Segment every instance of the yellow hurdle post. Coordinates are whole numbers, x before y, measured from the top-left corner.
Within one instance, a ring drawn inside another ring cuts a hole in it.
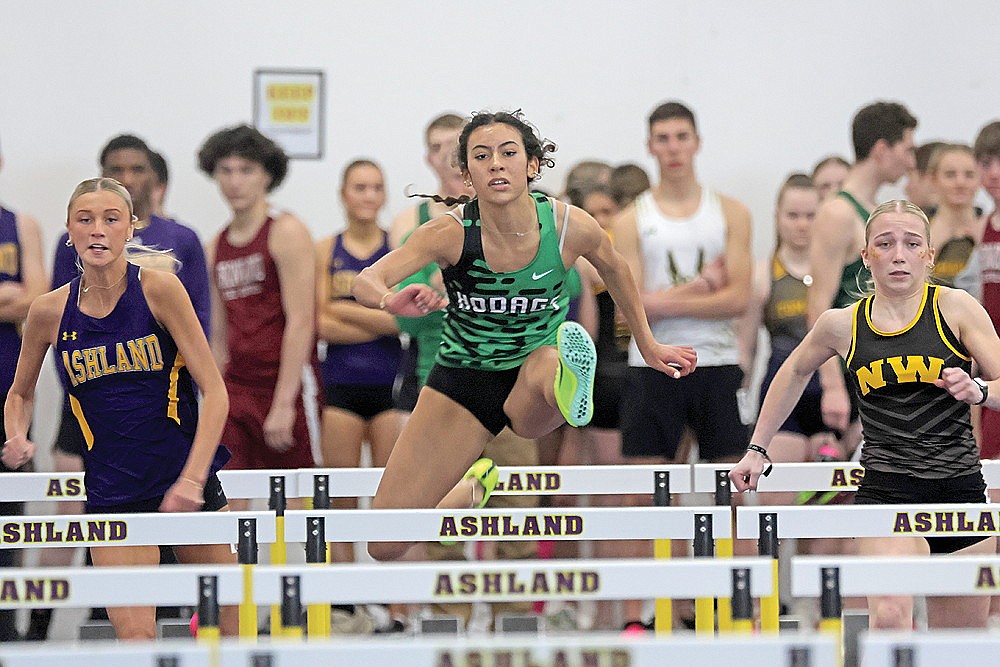
[[[694,558],[712,558],[715,552],[713,534],[712,516],[708,514],[698,514],[694,515],[695,529],[693,544]],[[701,597],[695,599],[695,625],[696,633],[702,635],[714,635],[715,629],[715,597]]]
[[[275,541],[270,546],[270,565],[283,565],[287,563],[287,551],[285,539],[285,518],[284,514],[286,507],[285,476],[276,475],[270,477],[269,509],[276,512],[276,534]],[[281,609],[280,605],[271,605],[271,637],[281,636],[282,628],[280,617]]]
[[[257,615],[257,609],[253,594],[253,568],[258,562],[258,546],[256,536],[256,519],[250,518],[242,518],[238,520],[239,529],[238,542],[238,558],[243,574],[243,596],[239,608],[239,635],[242,640],[255,640],[258,634]]]
[[[750,589],[750,568],[733,568],[732,573],[732,611],[733,631],[738,634],[753,634],[753,602]]]
[[[656,636],[666,635],[672,632],[672,601],[668,598],[656,598],[655,605],[654,632]],[[654,490],[653,497],[655,507],[669,507],[671,502],[668,471],[654,471]],[[669,560],[671,556],[671,539],[655,539],[654,544],[654,558],[659,559]]]
[[[729,470],[716,470],[715,506],[729,507],[732,514],[732,497],[730,481],[728,475]],[[731,600],[727,597],[721,597],[716,600],[717,607],[718,627],[720,634],[732,632],[733,628]],[[733,555],[733,538],[717,538],[716,543],[716,558],[732,559]],[[730,523],[731,535],[735,534],[735,515],[731,514]]]
[[[777,513],[762,513],[758,515],[759,521],[759,530],[758,547],[759,555],[770,557],[772,561],[772,594],[760,599],[761,619],[761,632],[776,635],[779,631],[780,604],[779,599],[778,563],[778,536]]]
[[[823,567],[821,571],[821,594],[820,603],[821,619],[819,625],[820,633],[832,636],[836,639],[837,653],[837,665],[843,665],[843,642],[842,601],[839,584],[839,567]]]
[[[325,535],[325,519],[321,517],[307,517],[306,562],[311,564],[324,565],[328,562],[328,550]],[[307,633],[310,638],[317,637],[329,637],[331,632],[331,608],[329,602],[308,604],[307,609]],[[314,477],[314,492],[312,500],[313,509],[329,509],[330,504],[329,491],[329,476],[317,474]]]

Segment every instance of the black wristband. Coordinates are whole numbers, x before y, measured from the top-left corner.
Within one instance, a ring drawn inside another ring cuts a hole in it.
[[[975,384],[980,388],[982,396],[980,400],[971,405],[981,405],[986,402],[988,398],[989,388],[987,383],[980,378],[976,377],[977,378],[972,378]]]
[[[769,463],[761,473],[765,477],[769,475],[773,468],[771,461],[766,449],[759,445],[753,443],[747,444],[747,451],[753,451],[759,453]]]

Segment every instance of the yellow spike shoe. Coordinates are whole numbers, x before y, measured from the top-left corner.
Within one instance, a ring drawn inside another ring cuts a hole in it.
[[[483,488],[483,498],[476,504],[476,494],[474,490],[472,499],[476,508],[483,508],[486,504],[495,488],[499,477],[499,471],[491,458],[480,458],[474,463],[463,477],[463,480],[473,478],[478,480]]]
[[[596,351],[592,340],[584,328],[576,322],[565,322],[559,327],[557,343],[559,355],[559,364],[554,382],[555,398],[560,411],[570,426],[581,427],[589,423],[593,414],[593,386],[596,364]]]

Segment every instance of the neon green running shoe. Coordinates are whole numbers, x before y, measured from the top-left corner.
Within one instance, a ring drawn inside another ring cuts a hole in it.
[[[584,328],[576,322],[565,322],[559,326],[558,337],[559,365],[554,382],[555,397],[560,411],[570,426],[577,427],[584,426],[590,422],[593,414],[593,386],[596,363],[596,351],[592,340]]]
[[[477,479],[482,485],[484,489],[483,499],[475,506],[482,509],[485,506],[497,484],[499,475],[499,471],[491,458],[480,458],[474,463],[463,477],[463,480],[473,478]],[[475,499],[473,492],[473,502]]]

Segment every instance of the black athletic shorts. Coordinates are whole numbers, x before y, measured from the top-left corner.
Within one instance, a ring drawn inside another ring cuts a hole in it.
[[[622,452],[625,457],[661,457],[674,460],[685,426],[690,426],[698,442],[700,460],[711,462],[742,455],[749,441],[748,427],[741,421],[737,400],[737,391],[741,386],[743,374],[737,365],[699,367],[689,375],[676,379],[649,367],[629,367],[626,376],[621,411]]]
[[[594,383],[593,398],[594,409],[592,418],[588,426],[597,428],[610,429],[618,429],[620,425],[620,412],[627,365],[623,363],[609,363],[605,365],[597,364]]]
[[[158,512],[164,496],[160,496],[146,500],[109,506],[93,506],[87,501],[85,512],[89,514],[114,514],[137,513]],[[218,511],[229,504],[217,474],[211,473],[206,481],[203,491],[204,503],[200,511]]]
[[[445,395],[469,411],[496,437],[505,427],[510,426],[510,421],[504,410],[504,404],[517,379],[520,367],[498,371],[446,367],[436,363],[430,372],[426,385]]]
[[[77,457],[82,458],[86,447],[85,440],[78,421],[68,405],[64,403],[54,444],[54,448],[66,454]]]
[[[396,409],[408,412],[412,412],[416,404],[421,386],[417,373],[417,363],[419,354],[417,340],[411,337],[408,347],[403,349],[398,371],[392,389],[393,402]]]
[[[941,479],[924,479],[905,474],[866,470],[854,499],[854,504],[861,505],[934,503],[987,503],[986,484],[980,471],[963,476]],[[944,537],[925,537],[933,554],[948,554],[990,538],[979,536],[948,536]]]
[[[335,384],[325,386],[326,406],[341,409],[350,412],[364,420],[369,420],[381,413],[395,408],[392,394],[394,389],[391,385]]]

